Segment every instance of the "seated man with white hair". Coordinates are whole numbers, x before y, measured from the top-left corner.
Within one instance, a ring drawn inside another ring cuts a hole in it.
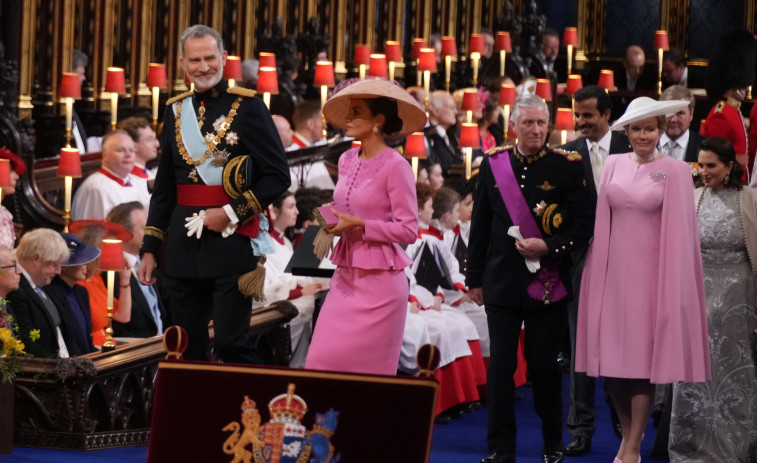
[[[8,298],[10,310],[18,326],[18,336],[25,345],[27,353],[40,358],[65,358],[86,353],[78,351],[72,332],[71,320],[66,320],[43,288],[51,283],[52,279],[61,272],[61,263],[69,258],[69,249],[65,241],[57,231],[41,228],[23,234],[16,252],[18,267],[23,274],[18,289],[9,293]]]

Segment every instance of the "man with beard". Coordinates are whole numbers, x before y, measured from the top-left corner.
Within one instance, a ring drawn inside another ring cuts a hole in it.
[[[261,99],[253,97],[255,92],[239,87],[229,88],[223,74],[226,57],[221,36],[215,29],[202,25],[194,25],[184,31],[180,40],[181,62],[184,72],[194,84],[194,90],[169,99],[164,119],[163,148],[142,245],[142,261],[137,274],[141,283],[151,285],[157,281],[153,273],[159,255],[166,257],[161,263],[161,274],[165,278],[172,309],[172,320],[187,330],[189,343],[183,357],[190,360],[207,359],[209,319],[214,321],[214,347],[223,362],[260,363],[260,358],[248,335],[252,302],[244,296],[261,295],[250,272],[258,267],[258,255],[266,251],[259,247],[253,251],[251,240],[258,246],[258,232],[267,225],[261,215],[272,201],[281,195],[290,185],[289,172],[282,144],[271,116]],[[165,255],[160,252],[165,245]]]
[[[694,114],[695,98],[691,92],[685,87],[678,85],[673,85],[665,90],[659,98],[660,101],[677,100],[685,100],[690,102],[689,106],[668,117],[665,132],[660,139],[660,143],[661,151],[667,155],[686,162],[697,162],[700,142],[704,139],[699,133],[688,130]]]
[[[595,200],[599,189],[604,163],[609,155],[630,152],[631,148],[627,136],[623,133],[616,131],[610,131],[611,100],[605,90],[595,84],[582,88],[574,94],[575,122],[577,130],[581,133],[580,137],[563,146],[566,151],[576,151],[581,154],[588,186]],[[574,354],[571,359],[570,396],[570,408],[566,426],[571,436],[571,442],[566,446],[565,453],[570,456],[580,456],[590,452],[592,438],[595,430],[594,415],[595,378],[574,371]],[[589,243],[576,248],[572,254],[574,265],[572,276],[573,300],[567,304],[571,348],[575,353],[576,329],[578,310],[578,298],[585,259]]]

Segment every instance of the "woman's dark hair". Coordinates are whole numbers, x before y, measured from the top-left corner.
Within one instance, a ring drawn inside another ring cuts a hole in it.
[[[709,151],[715,154],[720,162],[726,165],[733,163],[731,169],[729,182],[724,186],[736,189],[740,189],[743,184],[742,180],[744,173],[744,169],[736,160],[735,150],[731,142],[727,139],[723,137],[706,138],[699,144],[699,151]]]
[[[380,114],[385,117],[385,123],[382,129],[383,135],[390,135],[401,131],[403,126],[403,121],[399,118],[397,101],[390,98],[380,97],[378,98],[367,98],[364,100],[372,115],[376,116]]]
[[[295,195],[292,192],[287,190],[281,195],[271,203],[271,206],[276,208],[277,209],[281,209],[284,201],[287,197]]]

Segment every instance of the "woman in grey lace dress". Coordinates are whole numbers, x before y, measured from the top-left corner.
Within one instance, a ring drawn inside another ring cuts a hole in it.
[[[696,190],[697,211],[704,271],[704,282],[709,330],[712,380],[706,383],[674,384],[669,450],[671,462],[748,462],[757,445],[757,381],[753,345],[757,323],[755,279],[757,265],[757,191],[741,185],[743,170],[735,160],[734,148],[726,138],[716,137],[702,141],[699,153],[700,174],[705,186]]]

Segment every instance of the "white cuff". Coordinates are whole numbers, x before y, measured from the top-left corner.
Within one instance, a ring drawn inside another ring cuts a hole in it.
[[[231,224],[235,224],[239,223],[239,219],[235,212],[233,210],[230,204],[227,204],[223,206],[223,210],[224,210],[231,221]]]

